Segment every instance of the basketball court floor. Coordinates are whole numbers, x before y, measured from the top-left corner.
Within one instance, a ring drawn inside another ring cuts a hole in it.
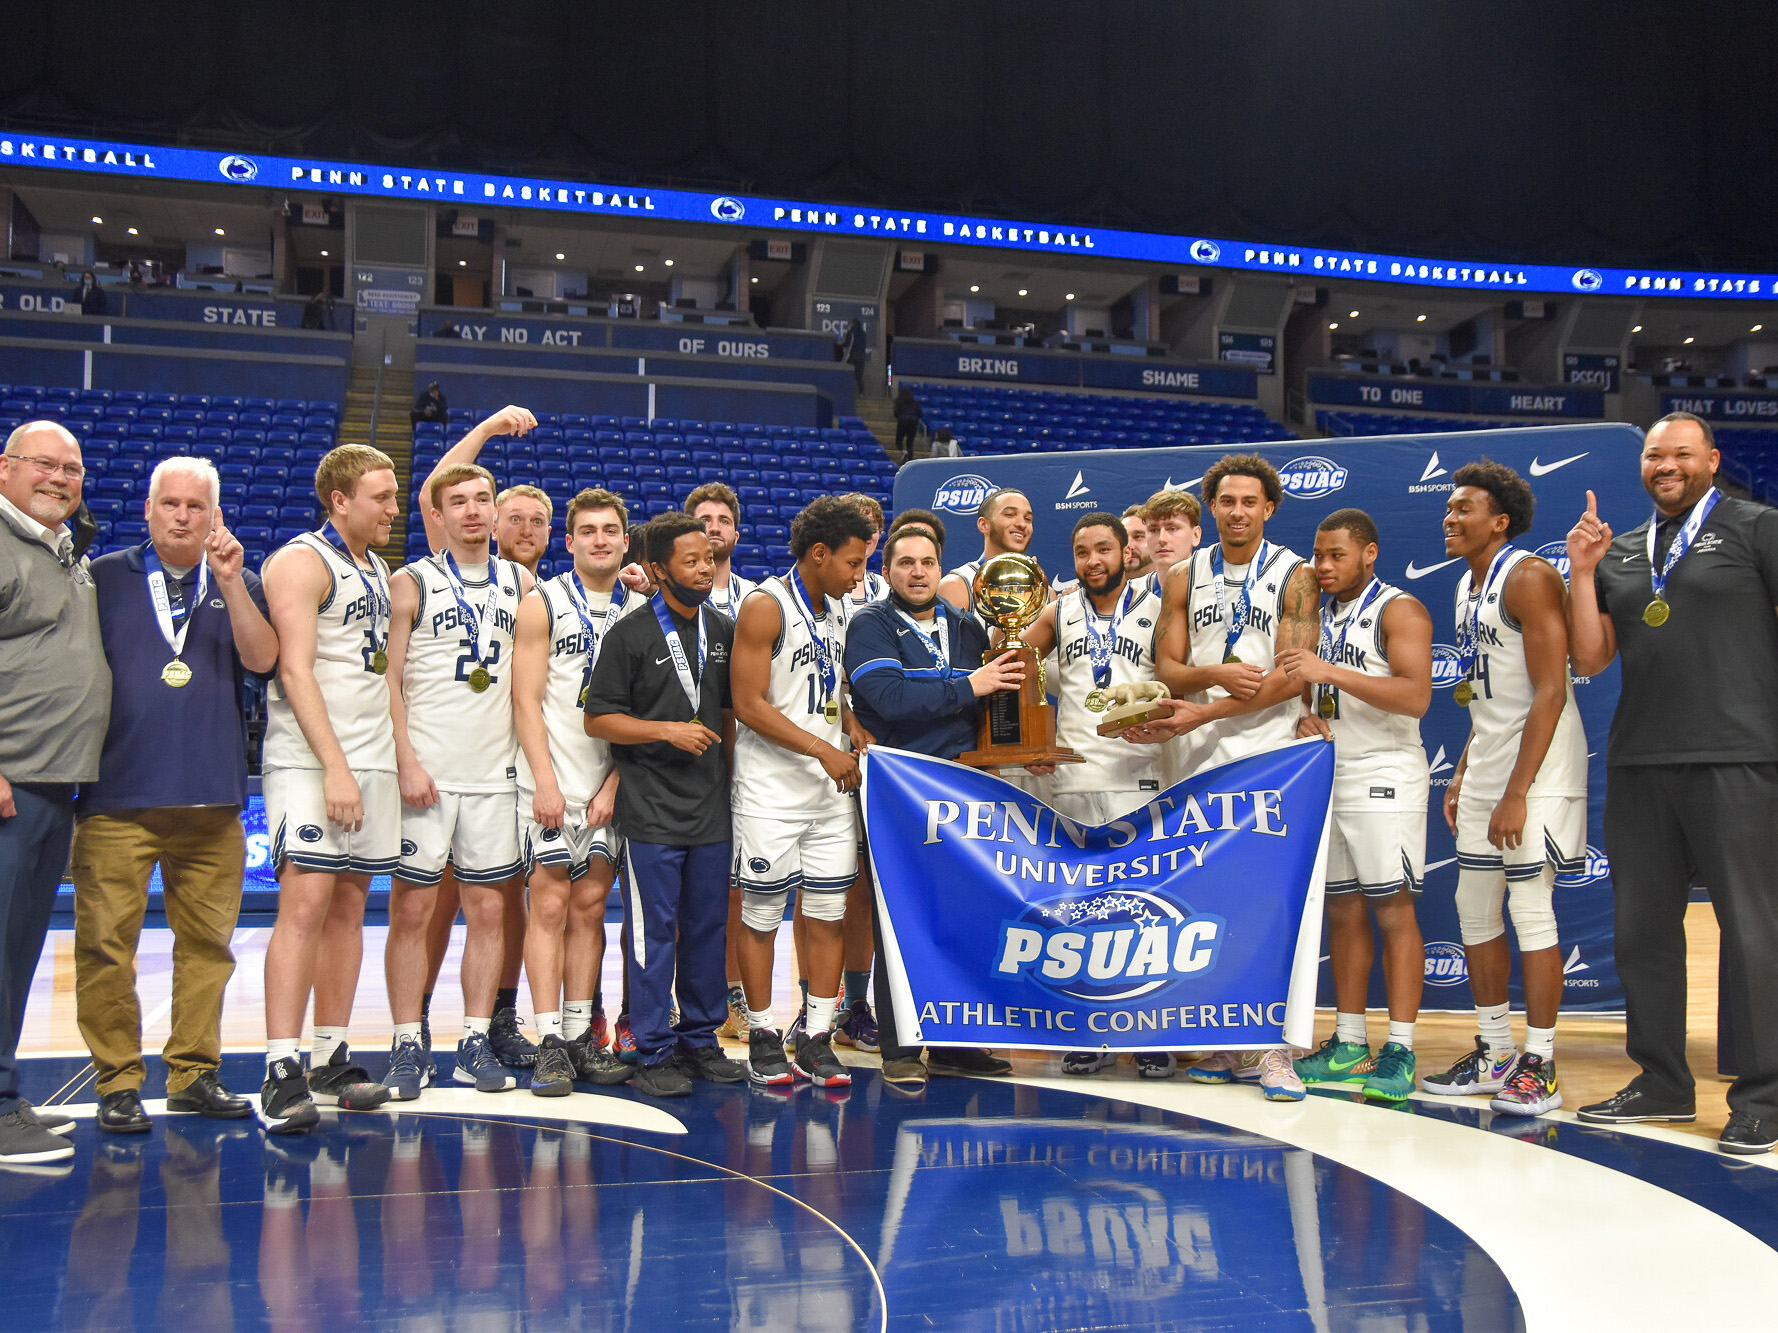
[[[91,1075],[73,1021],[71,937],[55,932],[40,971],[27,1038],[26,1095],[79,1116],[73,1163],[0,1172],[0,1245],[7,1328],[763,1329],[1367,1329],[1770,1329],[1778,1271],[1778,1165],[1717,1154],[1723,1085],[1707,1075],[1714,1006],[1714,928],[1704,907],[1690,920],[1701,1115],[1695,1130],[1582,1128],[1570,1110],[1624,1081],[1619,1024],[1577,1018],[1559,1035],[1558,1062],[1570,1109],[1535,1121],[1492,1115],[1481,1102],[1366,1105],[1343,1093],[1269,1105],[1253,1089],[1135,1080],[1128,1067],[1087,1081],[1060,1078],[1055,1056],[1013,1052],[1013,1079],[937,1079],[913,1095],[880,1082],[873,1058],[846,1052],[858,1075],[850,1090],[771,1092],[699,1083],[689,1099],[655,1103],[621,1087],[550,1099],[440,1087],[395,1110],[327,1116],[314,1135],[267,1139],[253,1123],[164,1116],[158,1060],[149,1060],[152,1134],[118,1139],[93,1128]],[[239,969],[228,998],[224,1080],[244,1094],[260,1081],[258,989],[266,930],[238,934]],[[384,1062],[389,1033],[372,931],[355,1039],[373,1072]],[[151,1050],[165,1034],[169,975],[166,931],[145,936],[141,987]],[[1467,1044],[1468,1018],[1423,1019],[1421,1068],[1441,1067]],[[457,1018],[442,993],[433,1023],[442,1066]]]

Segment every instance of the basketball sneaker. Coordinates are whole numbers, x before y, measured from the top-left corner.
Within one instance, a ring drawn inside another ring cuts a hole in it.
[[[1430,1075],[1421,1081],[1421,1088],[1429,1094],[1452,1097],[1499,1093],[1506,1087],[1520,1058],[1515,1046],[1502,1059],[1494,1060],[1482,1038],[1477,1036],[1473,1050],[1462,1057],[1443,1073]]]
[[[1117,1054],[1109,1050],[1097,1051],[1072,1051],[1065,1054],[1062,1060],[1062,1073],[1074,1076],[1088,1076],[1106,1069],[1114,1068],[1117,1062]]]
[[[787,1056],[794,1060],[798,1047],[807,1034],[807,1012],[805,1006],[800,1008],[784,1033],[783,1045]]]
[[[435,1085],[439,1082],[440,1072],[433,1050],[431,1032],[428,1013],[423,1011],[421,1022],[421,1030],[419,1043],[427,1085]]]
[[[538,1047],[532,1070],[530,1088],[533,1095],[543,1097],[562,1097],[572,1093],[576,1071],[567,1045],[560,1036],[553,1033],[545,1036]]]
[[[606,1046],[593,1040],[595,1029],[590,1028],[587,1034],[566,1043],[578,1079],[599,1086],[614,1086],[631,1080],[635,1072],[635,1067],[622,1061]]]
[[[807,1079],[817,1087],[845,1087],[851,1084],[851,1073],[832,1051],[830,1036],[827,1032],[807,1033],[798,1044],[793,1067],[793,1073]]]
[[[1394,1042],[1386,1042],[1377,1055],[1370,1063],[1372,1072],[1363,1081],[1362,1093],[1365,1098],[1390,1102],[1404,1101],[1413,1093],[1415,1081],[1416,1061],[1413,1051]],[[1298,1070],[1300,1075],[1302,1062],[1298,1061]]]
[[[871,1054],[879,1053],[880,1046],[878,1026],[868,1001],[859,998],[841,1016],[833,1033],[833,1043]]]
[[[392,1101],[414,1101],[429,1081],[419,1041],[412,1037],[399,1037],[392,1045],[390,1061],[384,1082],[389,1089]]]
[[[625,1063],[630,1064],[637,1060],[638,1048],[632,1029],[629,1015],[625,1013],[619,1016],[615,1026],[612,1045],[617,1057]]]
[[[319,1121],[319,1115],[300,1062],[293,1057],[282,1057],[268,1067],[256,1113],[262,1125],[272,1134],[296,1134],[311,1130]]]
[[[1242,1053],[1237,1051],[1216,1051],[1189,1067],[1186,1072],[1188,1078],[1196,1082],[1207,1084],[1218,1084],[1234,1082],[1241,1061]]]
[[[717,1027],[715,1035],[720,1039],[747,1039],[748,1033],[744,995],[741,986],[729,986],[726,999],[727,1009],[725,1020]]]
[[[487,1036],[490,1047],[500,1063],[511,1068],[530,1068],[535,1062],[538,1048],[520,1030],[524,1022],[513,1006],[498,1006],[491,1018]]]
[[[1561,1107],[1563,1100],[1558,1087],[1554,1060],[1528,1052],[1520,1056],[1505,1086],[1490,1102],[1491,1109],[1510,1115],[1538,1116]]]
[[[785,1055],[781,1035],[773,1029],[757,1028],[749,1032],[749,1080],[753,1085],[765,1087],[778,1086],[794,1082],[795,1075]]]
[[[1138,1052],[1133,1055],[1133,1063],[1139,1077],[1146,1079],[1168,1079],[1174,1076],[1177,1066],[1176,1056],[1169,1052]]]
[[[1274,1101],[1302,1101],[1306,1094],[1304,1084],[1296,1073],[1288,1053],[1284,1048],[1271,1048],[1247,1054],[1236,1077],[1244,1080],[1256,1078],[1266,1099]]]
[[[1368,1044],[1341,1041],[1336,1035],[1331,1035],[1316,1051],[1294,1061],[1295,1072],[1304,1084],[1313,1086],[1335,1084],[1360,1084],[1366,1081],[1374,1067]]]
[[[468,1033],[458,1043],[453,1078],[455,1082],[474,1086],[479,1092],[501,1092],[516,1087],[516,1080],[496,1056],[485,1033]]]
[[[310,1098],[318,1105],[335,1105],[346,1111],[364,1111],[374,1109],[389,1101],[390,1091],[385,1085],[375,1082],[363,1067],[350,1062],[348,1045],[342,1043],[335,1050],[328,1064],[318,1071],[311,1070],[308,1077]]]
[[[591,1018],[588,1030],[584,1037],[587,1045],[603,1050],[610,1045],[611,1034],[610,1027],[603,1009],[595,1011]]]

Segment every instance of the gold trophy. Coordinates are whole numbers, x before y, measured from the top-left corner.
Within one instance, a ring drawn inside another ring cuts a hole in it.
[[[1019,655],[1026,670],[1019,689],[1000,691],[985,699],[976,749],[959,756],[959,762],[979,768],[996,769],[1046,763],[1085,762],[1076,752],[1055,744],[1055,709],[1046,701],[1045,674],[1035,651],[1019,635],[1040,616],[1047,601],[1047,579],[1037,561],[1021,554],[1005,553],[984,562],[972,582],[974,609],[986,624],[999,628],[1006,638],[986,655],[991,659],[1011,653]]]

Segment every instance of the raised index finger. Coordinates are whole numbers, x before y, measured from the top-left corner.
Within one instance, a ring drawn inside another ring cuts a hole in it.
[[[1587,507],[1586,512],[1588,517],[1597,518],[1597,503],[1595,493],[1590,489],[1586,492],[1587,498]]]

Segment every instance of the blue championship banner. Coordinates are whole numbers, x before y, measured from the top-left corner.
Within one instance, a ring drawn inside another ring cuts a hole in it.
[[[996,775],[909,752],[873,746],[864,759],[863,808],[898,1034],[906,1044],[1015,1046],[1035,1049],[1208,1050],[1311,1044],[1333,765],[1333,747],[1314,739],[1210,769],[1152,797],[1125,817],[1099,827],[1080,826]]]

